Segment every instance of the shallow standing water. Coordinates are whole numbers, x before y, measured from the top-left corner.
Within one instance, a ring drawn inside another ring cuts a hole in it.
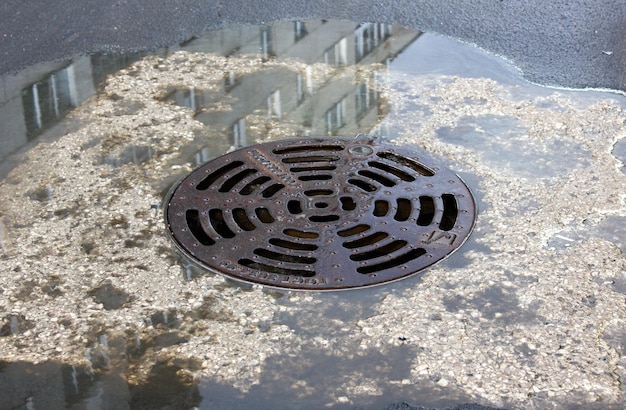
[[[147,54],[78,57],[70,61],[36,66],[2,78],[0,168],[0,394],[8,408],[304,408],[381,408],[404,401],[417,405],[439,407],[471,402],[509,408],[622,407],[626,306],[625,242],[624,97],[617,94],[555,90],[527,84],[503,61],[451,40],[395,26],[331,21],[308,21],[244,27],[209,33],[178,46]],[[196,268],[176,253],[164,234],[161,204],[171,185],[198,165],[232,149],[265,140],[313,135],[354,135],[359,132],[388,137],[394,143],[418,146],[462,176],[480,200],[475,234],[456,254],[423,274],[391,285],[339,293],[282,293],[234,283]]]

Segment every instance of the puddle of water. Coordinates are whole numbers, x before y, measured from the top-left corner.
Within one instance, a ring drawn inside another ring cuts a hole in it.
[[[0,391],[13,407],[96,407],[113,403],[120,408],[294,408],[381,408],[403,402],[439,407],[474,402],[497,406],[550,408],[598,403],[622,404],[624,293],[626,265],[623,254],[624,178],[621,167],[625,98],[613,95],[548,89],[526,83],[503,61],[448,39],[390,25],[333,21],[301,21],[219,30],[152,54],[81,56],[66,62],[41,65],[4,78],[0,106],[0,271],[10,273],[0,277]],[[198,165],[235,148],[270,139],[314,135],[354,135],[359,132],[386,136],[399,143],[419,145],[458,171],[478,196],[480,213],[475,232],[462,249],[426,274],[377,288],[330,294],[281,293],[238,284],[201,270],[180,258],[165,237],[160,204],[170,185]]]

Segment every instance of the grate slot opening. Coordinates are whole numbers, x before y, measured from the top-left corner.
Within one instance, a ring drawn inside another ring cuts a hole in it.
[[[264,198],[269,198],[273,196],[279,191],[285,187],[285,185],[276,183],[263,190],[261,194]]]
[[[253,231],[256,227],[249,218],[246,212],[243,208],[235,208],[232,212],[233,218],[236,223],[242,230],[249,231]]]
[[[257,173],[257,169],[247,169],[240,172],[226,180],[218,190],[218,191],[223,193],[231,191],[234,186],[243,180],[247,177],[256,173]]]
[[[284,158],[280,161],[287,164],[306,163],[327,162],[331,162],[338,161],[340,158],[337,156],[318,156],[313,155],[309,156],[292,157]]]
[[[420,213],[416,223],[421,226],[427,226],[431,224],[435,214],[435,206],[433,198],[429,196],[419,196],[420,206]]]
[[[405,264],[420,257],[427,252],[422,248],[418,248],[412,250],[393,259],[377,264],[366,266],[358,267],[357,272],[364,274],[368,274],[377,272],[388,269]]]
[[[319,165],[321,166],[300,167],[292,167],[291,166],[290,171],[295,173],[302,172],[324,171],[331,171],[336,169],[336,166],[332,165]]]
[[[384,200],[376,200],[374,206],[374,208],[373,215],[377,217],[383,217],[387,215],[389,211],[389,205],[388,201]]]
[[[197,190],[204,190],[208,189],[211,185],[221,177],[225,175],[229,172],[235,169],[244,164],[242,161],[235,161],[223,166],[212,173],[206,176],[196,187]]]
[[[296,200],[289,200],[287,204],[287,208],[290,213],[296,215],[294,214],[298,214],[302,213],[302,207],[300,201]]]
[[[392,187],[396,185],[397,184],[393,181],[375,172],[368,170],[362,170],[357,173],[360,175],[371,179],[387,187]]]
[[[444,231],[449,231],[455,226],[458,214],[458,208],[457,201],[454,195],[450,194],[444,194],[441,196],[443,204],[443,213],[442,218],[439,225],[439,228]]]
[[[303,175],[299,177],[298,176],[298,180],[305,181],[328,180],[332,179],[332,176],[327,174],[313,174],[309,175]]]
[[[357,179],[353,178],[348,180],[348,183],[350,183],[367,192],[373,192],[377,190],[377,187],[367,182],[360,179]]]
[[[413,170],[419,174],[423,176],[434,176],[435,172],[429,168],[422,164],[412,159],[402,156],[386,151],[376,154],[380,157],[392,161],[409,168]]]
[[[366,246],[372,245],[388,237],[389,235],[388,233],[379,231],[364,237],[351,241],[347,241],[342,244],[345,248],[354,249]]]
[[[315,189],[311,190],[308,190],[304,191],[304,194],[309,197],[314,196],[329,196],[333,195],[334,191],[329,189]]]
[[[271,151],[275,154],[282,155],[287,154],[307,152],[316,151],[341,151],[345,148],[341,145],[306,145],[302,146],[294,146],[276,149]]]
[[[340,219],[340,215],[329,214],[327,215],[314,215],[309,217],[309,220],[313,222],[332,222],[336,221]]]
[[[214,245],[215,241],[207,235],[202,226],[199,216],[199,211],[194,209],[186,210],[186,219],[187,225],[190,231],[195,238],[203,245],[207,246]]]
[[[219,209],[211,209],[209,212],[209,220],[213,228],[218,234],[224,238],[233,238],[236,234],[229,228],[224,219],[223,211]]]
[[[306,270],[302,269],[291,269],[269,265],[256,262],[249,259],[239,259],[238,263],[248,268],[262,271],[266,272],[292,276],[303,277],[311,277],[315,276],[315,271]]]
[[[395,221],[404,221],[408,220],[412,212],[412,205],[410,200],[405,198],[397,198],[397,208],[394,217]]]
[[[350,259],[354,261],[363,261],[389,255],[389,254],[402,248],[407,245],[408,242],[403,240],[397,240],[373,250],[366,252],[359,253],[351,255]]]
[[[360,224],[350,228],[348,228],[344,230],[338,231],[337,234],[342,237],[346,237],[353,236],[366,231],[372,228],[368,225],[364,224]]]
[[[386,172],[391,174],[399,178],[404,181],[408,182],[412,182],[416,179],[414,177],[402,170],[384,163],[376,161],[369,161],[368,165]]]
[[[258,248],[253,251],[253,253],[259,256],[281,262],[293,263],[302,264],[312,264],[316,262],[316,258],[303,256],[283,254],[265,249],[261,248]]]
[[[271,180],[271,178],[267,176],[262,176],[255,179],[243,187],[239,192],[240,194],[245,195],[249,195],[266,182]]]
[[[303,231],[295,229],[286,229],[282,232],[286,235],[298,238],[315,239],[319,237],[319,234],[312,232]]]
[[[318,249],[318,246],[313,244],[299,243],[285,240],[277,238],[271,238],[268,243],[282,248],[294,250],[309,251],[314,251]]]
[[[353,198],[351,197],[340,197],[340,200],[342,205],[342,209],[346,211],[351,211],[355,209],[356,209],[357,205]]]
[[[267,208],[264,208],[260,207],[262,208],[257,208],[255,209],[255,213],[258,219],[263,223],[269,224],[274,222],[275,220]]]

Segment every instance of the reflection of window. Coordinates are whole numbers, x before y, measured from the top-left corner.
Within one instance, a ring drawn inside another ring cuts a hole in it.
[[[246,124],[245,118],[241,118],[234,123],[232,128],[233,146],[237,148],[242,147],[247,145]]]
[[[376,105],[379,99],[379,95],[376,89],[373,78],[369,78],[363,82],[358,84],[355,91],[355,103],[356,115],[357,119],[358,119],[365,115],[369,109]]]
[[[240,76],[235,73],[235,72],[231,70],[224,73],[224,88],[227,93],[229,92],[239,84],[240,84],[241,80]]]
[[[365,23],[360,25],[359,25],[355,31],[355,43],[356,61],[359,61],[374,50],[376,48],[386,39],[391,36],[391,25],[380,23]]]
[[[335,67],[342,66],[347,64],[347,39],[343,38],[325,51],[324,54],[324,63]]]
[[[282,114],[281,107],[281,103],[280,90],[275,90],[271,95],[267,97],[267,107],[268,117],[276,116],[279,120]]]
[[[308,33],[306,26],[306,23],[301,21],[296,21],[295,20],[294,25],[295,43],[307,35]]]
[[[204,147],[200,151],[196,153],[195,158],[197,166],[198,165],[200,165],[208,161],[213,158],[211,151],[208,147]]]
[[[335,135],[336,131],[345,125],[345,98],[337,103],[330,109],[326,113],[326,135]]]
[[[265,26],[261,28],[261,48],[263,56],[266,59],[270,57],[275,56],[275,52],[273,48],[272,30],[271,26]]]
[[[303,101],[305,97],[305,93],[303,81],[303,75],[300,73],[296,73],[296,85],[297,103],[299,104]]]
[[[71,66],[58,71],[50,75],[45,79],[30,86],[22,89],[22,99],[25,115],[25,120],[29,139],[35,136],[44,129],[54,124],[66,115],[76,104],[69,72],[74,68]]]
[[[182,91],[182,100],[179,105],[191,108],[194,112],[198,112],[202,105],[202,94],[197,92],[195,88],[191,87],[190,88]]]

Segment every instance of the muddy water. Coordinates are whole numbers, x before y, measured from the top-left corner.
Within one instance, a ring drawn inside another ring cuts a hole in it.
[[[434,408],[469,403],[516,408],[623,405],[621,382],[624,375],[625,210],[623,160],[625,97],[608,93],[552,90],[523,82],[514,68],[497,58],[451,40],[394,26],[333,21],[307,21],[235,28],[207,34],[179,45],[145,54],[82,56],[68,61],[36,66],[1,79],[0,171],[0,394],[8,408],[384,408],[401,401]],[[426,149],[433,157],[459,173],[476,194],[480,211],[475,233],[457,253],[424,274],[377,288],[325,294],[277,292],[235,283],[195,267],[175,251],[164,234],[161,204],[170,186],[195,167],[230,150],[266,140],[299,136],[330,135],[352,136],[361,132]]]

